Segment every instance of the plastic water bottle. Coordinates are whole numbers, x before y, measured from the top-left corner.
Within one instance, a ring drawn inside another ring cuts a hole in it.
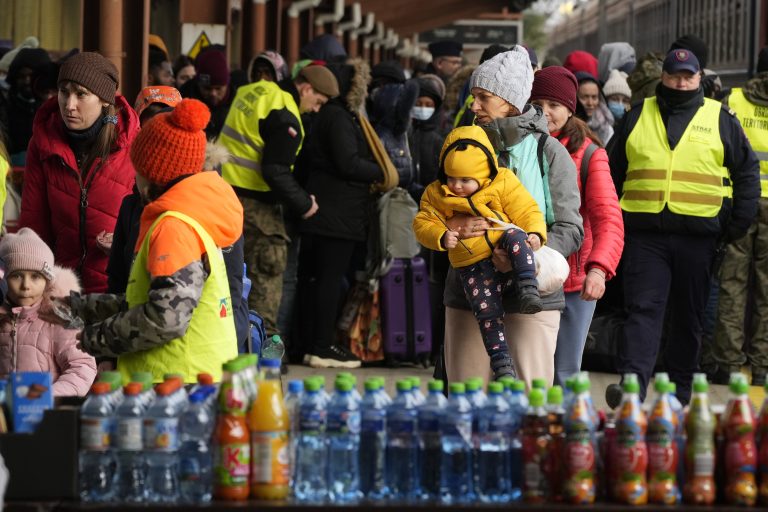
[[[261,359],[269,359],[282,360],[285,350],[284,343],[279,335],[275,334],[265,340],[261,350]]]
[[[111,501],[114,496],[114,482],[116,470],[116,460],[110,445],[112,407],[109,400],[110,384],[106,382],[96,382],[91,388],[91,395],[85,402],[80,410],[81,433],[81,444],[79,456],[80,488],[80,496],[83,501],[92,502],[104,502]]]
[[[378,392],[386,406],[392,405],[393,400],[390,396],[386,391],[385,386],[386,386],[386,382],[384,378],[379,376],[380,377],[374,377],[379,383],[379,390]]]
[[[122,377],[120,373],[116,371],[104,371],[99,374],[98,382],[106,382],[110,384],[110,391],[108,394],[108,399],[113,409],[116,410],[124,398]]]
[[[293,486],[295,498],[300,502],[321,503],[326,498],[327,492],[326,470],[327,466],[327,445],[325,435],[327,420],[327,413],[325,401],[320,394],[321,382],[317,379],[309,378],[304,381],[305,392],[299,407],[299,434],[296,450],[296,462],[294,482]]]
[[[480,411],[485,405],[487,401],[487,396],[482,389],[484,381],[480,378],[469,378],[465,381],[466,397],[472,407],[473,418],[472,429],[472,444],[473,452],[472,456],[473,466],[473,470],[472,474],[474,479],[473,485],[473,489],[477,487],[478,483],[479,469],[477,465],[479,461],[479,442],[478,435],[479,429],[478,424]]]
[[[488,388],[489,396],[486,404],[479,412],[478,431],[479,445],[479,459],[477,465],[479,473],[476,492],[482,502],[489,503],[500,503],[509,501],[511,489],[511,478],[509,450],[513,423],[509,404],[503,396],[503,384],[499,382],[490,382]]]
[[[342,378],[349,380],[352,384],[351,396],[355,399],[359,405],[362,400],[362,396],[357,388],[357,377],[350,372],[337,372],[336,379]]]
[[[158,396],[155,402],[146,413],[144,423],[144,445],[148,468],[147,481],[148,501],[154,503],[174,503],[178,501],[179,495],[178,470],[179,424],[178,409],[171,398],[173,393],[179,390],[175,382],[166,382],[157,386],[156,391]]]
[[[522,442],[522,425],[525,414],[529,405],[528,399],[525,393],[525,382],[516,379],[510,386],[510,392],[508,396],[508,402],[510,405],[510,415],[512,422],[510,437],[510,476],[511,480],[510,501],[518,501],[522,499],[522,491],[524,476],[524,469]]]
[[[198,390],[189,395],[189,408],[181,415],[179,428],[181,441],[179,453],[179,470],[180,494],[183,502],[193,504],[210,502],[212,497],[212,484],[213,480],[212,469],[212,454],[210,449],[211,437],[214,426],[214,419],[206,404],[207,393],[203,390]]]
[[[164,375],[164,382],[172,384],[174,390],[169,397],[172,405],[176,411],[176,415],[179,416],[184,412],[189,405],[188,396],[184,387],[184,375],[168,373]]]
[[[547,479],[550,492],[550,500],[556,502],[563,502],[563,482],[564,476],[562,460],[565,447],[565,440],[564,419],[566,412],[563,406],[563,388],[556,384],[547,390],[547,404],[546,408],[550,438],[550,446],[544,466],[545,475]]]
[[[290,429],[289,434],[289,465],[291,477],[291,485],[292,485],[295,469],[296,445],[298,441],[299,423],[299,412],[300,402],[303,396],[304,390],[304,385],[303,381],[297,379],[289,381],[288,386],[288,391],[283,399],[288,412]]]
[[[360,499],[359,478],[360,409],[359,404],[352,395],[353,384],[350,380],[342,378],[335,381],[336,394],[329,405],[328,412],[327,436],[328,442],[328,474],[329,497],[332,503],[353,503]]]
[[[143,451],[143,440],[142,436],[144,408],[141,395],[143,387],[142,383],[132,382],[125,387],[124,394],[125,398],[115,412],[116,430],[116,439],[115,446],[117,451],[118,473],[117,481],[118,485],[117,497],[121,502],[132,503],[141,503],[146,501],[146,459]]]
[[[470,502],[474,498],[472,470],[473,466],[472,447],[472,430],[473,416],[472,407],[465,394],[465,383],[450,383],[450,395],[446,409],[440,420],[442,452],[441,469],[441,500],[446,503],[463,503]]]
[[[386,483],[393,500],[415,501],[420,495],[418,483],[419,478],[418,467],[418,457],[419,445],[417,424],[418,424],[417,410],[411,390],[411,382],[406,379],[397,382],[398,395],[388,409],[387,417]]]
[[[371,378],[366,381],[365,386],[366,392],[361,403],[360,459],[360,489],[364,497],[375,501],[384,499],[387,494],[385,475],[386,437],[386,426],[387,404],[380,392],[382,386],[377,378]]]
[[[153,381],[152,372],[133,372],[131,375],[131,381],[143,384],[142,385],[142,390],[139,395],[142,406],[144,412],[146,412],[152,404],[156,398],[156,394],[152,385]]]
[[[421,379],[418,377],[412,376],[408,378],[410,380],[412,387],[412,392],[416,406],[420,407],[426,402],[426,397],[421,389]]]
[[[420,487],[423,500],[437,500],[440,496],[440,482],[442,451],[440,428],[440,421],[447,405],[447,400],[443,393],[444,385],[442,380],[433,380],[428,383],[429,392],[424,404],[418,409],[418,422],[420,457]]]

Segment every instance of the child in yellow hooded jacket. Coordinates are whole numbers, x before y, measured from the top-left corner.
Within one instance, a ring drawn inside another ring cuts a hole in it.
[[[458,272],[466,295],[479,325],[485,347],[490,358],[495,380],[507,375],[517,376],[504,335],[502,296],[506,288],[516,281],[522,314],[533,314],[541,311],[542,305],[537,286],[533,251],[527,242],[528,233],[536,233],[543,244],[546,240],[546,223],[537,203],[511,170],[499,167],[490,142],[485,132],[478,125],[456,128],[447,137],[441,151],[438,179],[426,188],[413,227],[418,241],[427,248],[440,251],[447,250],[451,264]],[[521,228],[492,229],[480,236],[459,241],[458,233],[449,229],[445,222],[457,213],[478,216],[516,225]],[[498,246],[506,250],[512,263],[512,278],[497,271],[491,260],[492,251]]]

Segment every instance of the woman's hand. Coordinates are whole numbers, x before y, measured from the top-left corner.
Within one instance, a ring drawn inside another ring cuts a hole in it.
[[[605,291],[605,272],[601,269],[594,267],[587,272],[585,281],[584,281],[580,295],[581,300],[592,301],[602,298]]]
[[[466,239],[484,235],[487,230],[491,228],[490,224],[484,217],[472,216],[464,214],[457,214],[446,221],[449,228],[452,231],[458,232],[459,239]]]

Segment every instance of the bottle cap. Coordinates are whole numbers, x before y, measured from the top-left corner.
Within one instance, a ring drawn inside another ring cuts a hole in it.
[[[324,388],[326,381],[326,379],[324,375],[317,375],[312,377],[316,379],[320,382],[322,388],[323,386]]]
[[[670,380],[668,373],[664,372],[657,372],[654,377],[654,381],[658,381],[669,382]]]
[[[350,380],[354,383],[358,382],[357,381],[357,378],[350,372],[339,372],[336,374],[336,378],[345,378]]]
[[[182,387],[184,383],[183,378],[176,374],[174,375],[169,375],[171,376],[166,375],[164,379],[164,382],[172,384],[175,387]]]
[[[409,391],[413,388],[412,387],[410,380],[407,379],[397,380],[396,386],[398,391]]]
[[[380,376],[375,376],[370,378],[375,379],[379,382],[381,388],[385,387],[385,385],[386,381],[384,377]]]
[[[281,365],[281,361],[278,359],[262,359],[261,362],[261,368],[279,369]]]
[[[207,396],[207,395],[208,394],[201,390],[197,390],[189,395],[189,402],[192,404],[203,402]]]
[[[709,385],[705,374],[701,373],[696,373],[693,377],[693,391],[696,393],[707,393],[709,389]]]
[[[498,395],[504,392],[504,384],[500,382],[490,382],[488,385],[488,393],[494,395]]]
[[[304,390],[304,384],[301,380],[295,379],[288,382],[288,391],[291,393],[297,394]]]
[[[530,406],[535,407],[540,407],[544,405],[544,391],[540,388],[532,388],[529,394],[529,400]]]
[[[574,388],[577,378],[576,376],[572,376],[565,379],[565,389],[569,390],[574,391]]]
[[[129,396],[133,396],[137,395],[141,393],[143,389],[143,384],[139,382],[131,382],[125,386],[123,390],[125,395]]]
[[[167,396],[173,393],[176,390],[171,382],[164,382],[156,385],[155,388],[156,394],[159,396]]]
[[[120,373],[116,371],[104,371],[99,374],[98,382],[107,382],[110,386],[110,390],[113,391],[122,387],[122,377]]]
[[[633,373],[624,374],[622,388],[625,393],[639,393],[640,387],[637,375]]]
[[[441,380],[431,380],[428,384],[428,388],[430,392],[442,392],[444,389],[444,382]]]
[[[307,392],[318,392],[321,387],[321,383],[316,379],[311,377],[304,380],[304,387]]]
[[[232,374],[237,372],[238,370],[239,364],[238,366],[237,360],[231,360],[229,361],[224,363],[222,366],[223,371]]]
[[[212,385],[214,384],[213,376],[207,373],[198,373],[197,377],[197,381],[199,385],[207,386]]]
[[[743,374],[739,374],[742,378],[734,378],[735,374],[731,374],[731,379],[729,384],[729,388],[732,393],[737,394],[744,394],[748,392],[749,387],[745,377],[744,379]]]
[[[465,384],[460,382],[453,382],[455,383],[450,383],[449,388],[451,396],[452,395],[461,395],[465,394],[466,388]]]
[[[571,388],[574,393],[581,393],[588,392],[591,387],[591,383],[588,377],[584,376],[579,376],[573,380],[572,384],[572,388]]]
[[[547,384],[546,380],[543,378],[534,378],[532,381],[532,387],[533,389],[537,389],[546,390]]]
[[[252,366],[254,367],[258,366],[259,357],[255,354],[248,354],[243,358],[246,362],[247,366]]]
[[[353,388],[353,383],[347,378],[337,378],[335,381],[335,390],[343,392],[350,392]]]
[[[509,376],[504,376],[500,378],[498,382],[501,382],[507,390],[511,390],[513,384],[515,380],[513,377]]]
[[[483,382],[482,379],[474,378],[469,378],[465,383],[465,388],[467,392],[476,392],[482,389]]]
[[[668,385],[668,392],[672,394],[676,394],[677,388],[676,383],[674,382],[670,382]]]
[[[563,390],[561,386],[557,385],[550,388],[547,392],[547,403],[550,405],[562,405],[563,399]]]
[[[511,387],[512,391],[519,392],[524,392],[526,388],[525,382],[521,380],[515,380],[511,385]]]
[[[654,388],[656,392],[660,394],[663,393],[669,393],[669,388],[670,382],[667,380],[655,378],[654,383]],[[658,373],[657,376],[658,378]]]
[[[366,391],[378,391],[380,388],[379,384],[378,379],[374,378],[370,378],[365,381],[364,386]]]
[[[411,376],[407,378],[411,381],[412,387],[413,389],[417,389],[421,387],[421,379],[415,376]]]
[[[101,381],[99,381],[92,384],[91,389],[91,393],[97,395],[109,393],[111,389],[110,383]]]

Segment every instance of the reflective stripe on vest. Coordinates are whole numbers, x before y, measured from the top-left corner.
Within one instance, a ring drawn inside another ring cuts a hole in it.
[[[204,244],[210,269],[210,273],[204,284],[200,300],[194,311],[186,333],[182,336],[152,349],[121,355],[118,359],[118,368],[125,382],[130,381],[132,371],[152,371],[154,382],[161,382],[165,373],[183,374],[185,383],[196,382],[198,373],[210,373],[216,382],[221,379],[222,364],[237,356],[237,340],[228,280],[222,253],[206,230],[196,220],[179,212],[169,211],[159,216],[148,231],[132,266],[126,293],[126,299],[130,308],[143,305],[149,301],[150,276],[147,267],[150,235],[162,219],[168,216],[178,218],[193,228]]]
[[[226,147],[231,156],[228,162],[222,165],[222,177],[231,185],[250,190],[263,192],[270,191],[269,187],[263,178],[261,164],[263,153],[264,141],[259,131],[259,122],[267,117],[274,110],[285,109],[296,117],[300,130],[299,136],[303,139],[304,133],[299,108],[291,94],[283,90],[274,82],[261,81],[239,87],[218,140]]]
[[[733,88],[728,101],[729,106],[734,110],[755,153],[760,161],[761,197],[768,198],[768,107],[754,104],[745,97],[741,88]]]
[[[467,98],[462,106],[458,111],[454,118],[453,128],[457,128],[467,110],[471,110],[471,106],[474,101],[474,97],[470,94]]]
[[[720,103],[707,99],[689,123],[674,151],[670,149],[666,132],[655,97],[645,100],[639,120],[627,139],[626,152],[629,164],[620,203],[623,210],[629,212],[660,213],[666,205],[670,211],[677,214],[700,217],[714,217],[719,213],[723,198],[732,196],[728,171],[724,166],[724,149],[719,130]]]

